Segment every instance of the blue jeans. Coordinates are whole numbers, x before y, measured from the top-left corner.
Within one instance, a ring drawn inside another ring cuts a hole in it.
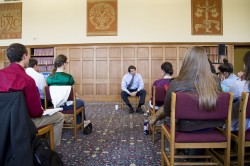
[[[80,99],[76,99],[76,107],[78,108],[82,106],[84,106],[84,101]],[[67,106],[66,104],[62,106],[63,110],[73,110],[74,106],[73,105]],[[82,114],[81,113],[77,115],[77,122],[78,124],[81,123],[82,120],[81,119]],[[85,111],[84,113],[84,120],[86,120]]]

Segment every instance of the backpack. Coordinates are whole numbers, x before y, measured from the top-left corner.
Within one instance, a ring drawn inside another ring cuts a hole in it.
[[[86,121],[84,121],[84,125],[83,134],[90,134],[92,131],[92,123],[88,120]]]
[[[55,151],[51,150],[49,145],[47,141],[47,140],[41,138],[41,136],[37,136],[33,142],[32,144],[33,150],[33,162],[35,166],[64,166],[64,164],[59,156]]]

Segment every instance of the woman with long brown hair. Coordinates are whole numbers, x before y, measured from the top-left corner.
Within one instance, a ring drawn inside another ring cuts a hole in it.
[[[154,117],[149,117],[149,123],[153,124],[159,119],[170,116],[171,106],[171,96],[172,92],[192,92],[198,94],[199,106],[204,110],[208,111],[212,111],[216,107],[217,95],[221,89],[218,80],[215,76],[211,71],[207,56],[206,50],[202,47],[196,46],[195,47],[189,48],[185,54],[185,57],[180,70],[179,75],[175,79],[170,82],[168,90],[166,96],[165,100],[164,107],[157,112]],[[188,132],[195,131],[212,128],[223,125],[225,123],[222,121],[195,121],[183,120],[179,120],[176,124],[176,131],[184,131]]]
[[[54,68],[52,71],[51,75],[47,78],[47,82],[49,86],[58,85],[74,85],[75,83],[74,79],[72,75],[65,72],[65,70],[68,64],[66,55],[60,54],[55,59],[54,64]],[[84,106],[84,101],[80,99],[76,99],[76,105],[77,107]],[[63,109],[68,110],[73,109],[73,105],[66,106],[68,105],[64,104],[65,105],[61,106]],[[77,117],[77,123],[80,123],[81,121],[81,117],[80,113]],[[86,117],[84,113],[84,120],[86,120]]]

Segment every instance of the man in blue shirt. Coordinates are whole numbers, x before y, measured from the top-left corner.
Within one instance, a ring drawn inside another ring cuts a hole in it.
[[[137,73],[136,72],[136,67],[132,65],[131,64],[128,68],[128,73],[124,75],[122,81],[121,85],[122,93],[121,91],[121,96],[123,100],[129,108],[129,112],[130,114],[134,112],[134,110],[128,99],[128,96],[139,96],[140,98],[138,106],[136,110],[136,112],[142,114],[144,113],[141,107],[143,104],[144,106],[146,94],[146,90],[144,90],[144,83],[141,75]]]

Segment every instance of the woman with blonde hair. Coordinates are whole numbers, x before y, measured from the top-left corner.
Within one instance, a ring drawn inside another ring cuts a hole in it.
[[[202,47],[197,46],[189,48],[185,54],[185,57],[181,68],[179,74],[175,79],[170,82],[168,90],[166,96],[165,100],[164,107],[157,112],[154,116],[149,117],[149,123],[153,124],[159,119],[170,116],[171,106],[171,96],[172,92],[189,92],[198,94],[199,106],[203,109],[207,111],[212,111],[216,106],[216,102],[218,97],[217,95],[221,90],[218,80],[215,75],[211,72],[210,65],[208,61],[206,50]],[[176,124],[176,130],[179,131],[189,132],[196,131],[205,130],[223,125],[225,123],[222,121],[195,121],[183,120],[179,120]]]

